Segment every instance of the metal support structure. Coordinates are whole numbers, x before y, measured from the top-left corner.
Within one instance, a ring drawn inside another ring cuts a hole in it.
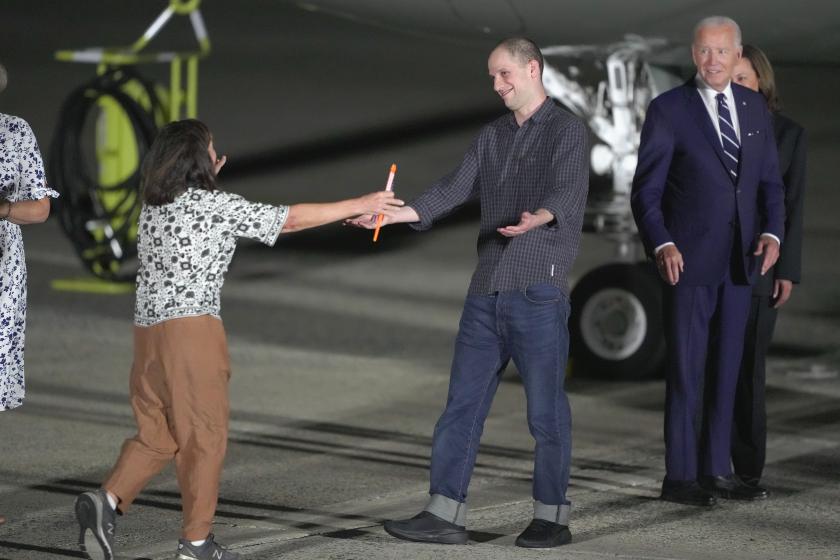
[[[623,41],[608,45],[565,45],[549,47],[541,50],[547,59],[544,67],[543,82],[548,95],[556,99],[572,112],[586,121],[596,140],[593,144],[590,156],[592,175],[610,180],[610,192],[601,198],[591,197],[587,207],[585,225],[589,230],[608,235],[616,242],[616,257],[622,261],[632,261],[640,253],[632,247],[636,242],[636,229],[630,210],[630,192],[637,159],[641,128],[648,102],[661,91],[651,74],[651,68],[647,60],[654,50],[666,44],[664,40],[627,36]],[[603,74],[594,87],[581,81],[578,63],[585,58],[592,59]],[[551,62],[556,57],[573,60],[565,72]]]
[[[124,68],[153,63],[169,64],[169,87],[151,86],[140,77],[120,80],[119,93],[136,102],[151,115],[157,126],[186,117],[195,118],[198,113],[198,81],[199,61],[210,53],[211,45],[200,9],[201,0],[169,0],[168,5],[129,47],[97,47],[78,50],[60,50],[55,53],[56,60],[96,64],[97,76],[120,76]],[[139,214],[139,203],[136,190],[139,184],[136,180],[140,161],[135,129],[125,109],[116,98],[106,94],[97,99],[98,115],[95,126],[96,158],[98,184],[89,186],[91,215],[84,223],[90,246],[79,254],[97,277],[109,279],[117,277],[126,256],[134,251],[136,240],[136,220]],[[189,17],[196,43],[195,50],[179,51],[152,51],[150,45],[172,17]],[[123,212],[127,200],[137,202],[132,209]],[[102,254],[108,265],[102,266]],[[78,289],[78,282],[73,282],[74,289]],[[66,231],[72,238],[74,232]],[[132,222],[126,233],[126,225]]]

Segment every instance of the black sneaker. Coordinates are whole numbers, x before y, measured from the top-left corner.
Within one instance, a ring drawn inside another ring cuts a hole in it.
[[[78,496],[74,506],[77,519],[80,527],[79,546],[81,551],[85,553],[86,558],[93,560],[113,560],[113,546],[115,533],[116,511],[109,504],[106,493],[102,488],[91,492],[86,492]]]
[[[179,539],[178,548],[176,555],[176,560],[240,560],[240,555],[229,551],[214,541],[214,535],[210,534],[202,545],[196,546],[192,545],[189,540]]]
[[[517,546],[529,548],[550,548],[570,543],[572,536],[567,526],[541,519],[533,519],[529,525],[517,538],[515,542]]]
[[[411,519],[396,521],[388,521],[384,522],[384,528],[387,533],[393,536],[404,540],[444,544],[466,544],[468,540],[468,534],[464,527],[447,521],[427,511],[423,511]]]

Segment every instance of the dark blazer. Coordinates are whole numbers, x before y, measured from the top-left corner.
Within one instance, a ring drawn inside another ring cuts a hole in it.
[[[806,158],[807,144],[805,131],[798,123],[779,113],[774,113],[773,120],[775,137],[778,149],[779,168],[781,173],[785,190],[784,202],[785,208],[785,241],[782,245],[779,259],[774,267],[772,272],[760,277],[754,286],[753,294],[763,296],[773,295],[774,279],[786,279],[798,284],[801,278],[804,196],[806,177]]]
[[[657,246],[673,241],[684,257],[685,269],[680,278],[680,284],[691,286],[712,285],[721,281],[733,257],[732,246],[733,233],[740,232],[741,245],[737,249],[736,266],[741,266],[748,281],[753,284],[757,260],[752,256],[759,233],[773,233],[781,240],[784,236],[784,193],[778,168],[777,152],[771,118],[763,95],[733,83],[732,90],[737,110],[741,137],[741,153],[738,177],[734,183],[727,169],[719,137],[693,80],[662,94],[650,103],[643,127],[638,161],[631,194],[631,206],[644,246],[650,255]]]

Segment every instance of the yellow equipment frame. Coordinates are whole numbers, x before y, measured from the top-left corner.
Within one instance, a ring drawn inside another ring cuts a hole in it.
[[[95,47],[78,50],[59,50],[54,54],[58,61],[97,64],[97,76],[127,66],[155,63],[168,63],[170,67],[169,88],[158,88],[165,115],[153,115],[158,126],[183,118],[196,118],[198,108],[198,61],[210,54],[211,44],[199,7],[202,0],[169,0],[169,4],[135,42],[127,47]],[[126,114],[116,100],[106,96],[97,101],[101,111],[96,128],[96,156],[100,184],[109,187],[120,184],[137,170],[139,164],[133,128]],[[197,50],[151,52],[147,47],[172,17],[177,16],[189,16],[197,45]],[[118,223],[101,223],[106,220],[91,221],[88,226],[89,233],[100,242],[107,242],[118,259],[122,257],[122,248],[113,238],[113,231],[125,224],[125,217]],[[52,285],[55,289],[113,292],[113,285],[107,288],[99,283],[74,280],[55,280]],[[153,113],[154,109],[144,87],[135,81],[129,81],[121,88],[125,93]],[[119,192],[103,192],[98,195],[100,204],[108,211],[112,210],[123,197]],[[119,267],[119,261],[110,262],[114,273]],[[103,276],[100,271],[92,270],[98,276]],[[138,216],[129,216],[134,222]]]

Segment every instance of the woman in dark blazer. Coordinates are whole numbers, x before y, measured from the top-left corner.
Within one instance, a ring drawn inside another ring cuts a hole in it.
[[[763,93],[773,116],[774,131],[779,154],[779,166],[785,188],[785,234],[778,261],[770,272],[759,279],[754,287],[750,315],[746,331],[742,364],[736,395],[732,442],[732,456],[734,471],[745,483],[758,486],[765,463],[766,441],[765,373],[766,355],[773,335],[778,309],[789,299],[794,285],[800,283],[804,195],[806,175],[806,142],[804,129],[794,121],[780,113],[780,105],[775,85],[773,69],[764,53],[756,47],[744,44],[742,57],[733,70],[733,82]]]

